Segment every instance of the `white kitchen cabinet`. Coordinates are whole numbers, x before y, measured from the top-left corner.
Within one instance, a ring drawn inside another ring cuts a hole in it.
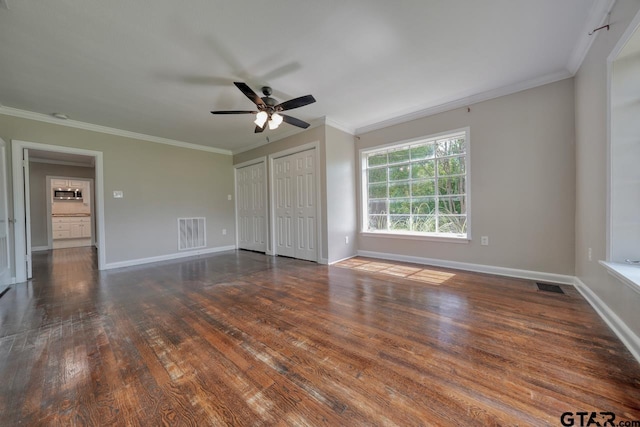
[[[52,221],[53,227],[52,239],[77,239],[90,238],[92,234],[91,231],[91,217],[89,216],[80,217],[70,216],[60,216],[58,217],[54,217]]]
[[[69,187],[69,181],[64,179],[51,179],[51,186],[54,188],[65,188]]]
[[[63,179],[59,179],[51,178],[51,186],[55,188],[61,187],[64,188],[76,188],[80,189],[84,188],[87,184],[87,180],[75,180],[71,179],[69,180]]]

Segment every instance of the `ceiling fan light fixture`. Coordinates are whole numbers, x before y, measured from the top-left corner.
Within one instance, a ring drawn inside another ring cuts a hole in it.
[[[272,130],[277,129],[279,125],[283,122],[283,117],[277,113],[273,113],[275,114],[272,114],[271,119],[269,122],[269,129]]]
[[[263,111],[262,111],[258,113],[257,112],[256,119],[254,122],[256,125],[262,128],[268,119],[268,115],[267,112]]]

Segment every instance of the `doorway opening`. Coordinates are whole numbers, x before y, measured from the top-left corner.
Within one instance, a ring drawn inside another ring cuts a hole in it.
[[[56,251],[70,251],[69,246],[76,246],[88,253],[83,258],[92,263],[97,263],[97,268],[102,269],[105,264],[102,153],[95,151],[14,140],[12,144],[12,154],[15,226],[15,272],[16,282],[23,282],[33,277],[32,258],[35,254],[42,259],[42,253],[52,255]],[[51,256],[50,260],[54,263],[55,257]]]

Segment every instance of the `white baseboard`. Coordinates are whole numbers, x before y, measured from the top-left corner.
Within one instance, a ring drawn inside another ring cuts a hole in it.
[[[350,256],[349,256],[338,260],[332,261],[328,264],[331,265],[347,260],[355,257],[359,255],[355,254]]]
[[[235,250],[237,246],[233,245],[217,247],[185,252],[175,253],[153,257],[130,260],[110,263],[108,263],[104,266],[104,270],[120,268],[158,262],[196,256],[226,251]]]
[[[632,354],[640,364],[640,338],[612,310],[587,286],[576,276],[574,285],[575,287],[613,331]]]
[[[31,250],[34,252],[46,251],[52,249],[48,246],[32,246]]]
[[[325,265],[329,264],[328,259],[326,258],[320,258],[318,262],[320,264]]]
[[[461,262],[404,255],[358,250],[356,255],[367,257],[420,264],[484,273],[519,278],[570,285],[575,285],[574,276],[509,268]]]

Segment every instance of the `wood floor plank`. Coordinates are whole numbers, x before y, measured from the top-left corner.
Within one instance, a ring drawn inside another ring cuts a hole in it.
[[[34,280],[14,287],[0,301],[0,406],[2,425],[379,425],[412,426],[559,425],[562,412],[610,411],[620,420],[640,420],[640,365],[574,288],[563,285],[564,294],[543,293],[531,281],[355,257],[332,267],[285,258],[276,258],[243,251],[102,272],[96,270],[96,252],[86,247],[34,253]]]

